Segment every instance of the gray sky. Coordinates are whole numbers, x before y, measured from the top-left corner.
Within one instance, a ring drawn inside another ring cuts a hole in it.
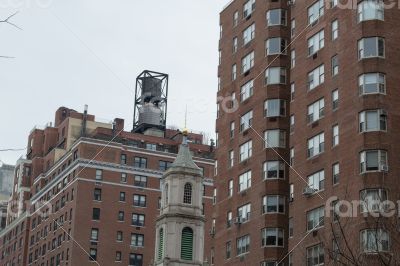
[[[111,120],[116,117],[125,119],[125,129],[130,130],[132,125],[135,77],[144,69],[153,70],[170,74],[168,125],[183,126],[185,105],[188,104],[188,127],[194,130],[205,131],[213,134],[215,127],[219,23],[219,13],[228,0],[107,0],[70,0],[66,1],[48,0],[0,0],[0,20],[16,11],[20,11],[11,21],[24,29],[22,31],[5,24],[0,24],[0,55],[15,56],[15,59],[0,59],[0,149],[9,148],[25,148],[29,131],[36,125],[42,125],[54,120],[54,112],[60,106],[66,106],[82,112],[84,104],[89,104],[89,112],[101,120]],[[0,152],[0,160],[12,164],[25,152]]]

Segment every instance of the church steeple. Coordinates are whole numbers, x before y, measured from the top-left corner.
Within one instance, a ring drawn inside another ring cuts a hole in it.
[[[202,212],[202,200],[203,178],[201,169],[194,163],[189,147],[187,136],[189,131],[183,130],[183,140],[176,158],[170,168],[166,171],[161,180],[162,194],[162,204],[160,215],[157,220],[156,229],[155,266],[184,266],[203,265],[204,245],[204,228],[205,218]]]

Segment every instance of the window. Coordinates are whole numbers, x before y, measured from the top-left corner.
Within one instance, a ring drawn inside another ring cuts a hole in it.
[[[232,51],[234,53],[236,53],[238,48],[238,38],[236,37],[233,38]]]
[[[338,55],[336,55],[331,58],[332,75],[332,76],[336,76],[339,72],[339,64]]]
[[[100,220],[100,208],[93,208],[92,213],[92,220]]]
[[[243,9],[243,17],[246,18],[251,15],[254,10],[255,10],[255,0],[249,0],[244,4]]]
[[[291,51],[291,68],[293,69],[295,66],[296,59],[295,61],[296,58],[295,51],[294,49],[292,50]]]
[[[122,183],[126,183],[127,181],[127,174],[125,173],[121,173],[121,181]]]
[[[295,98],[295,83],[291,83],[291,93],[290,97],[292,98],[290,98],[292,102]]]
[[[239,192],[247,189],[251,187],[251,178],[252,174],[251,171],[247,171],[239,176]]]
[[[236,242],[237,246],[237,255],[241,255],[246,253],[249,252],[250,246],[250,235],[247,235],[237,238]]]
[[[339,127],[338,125],[334,125],[332,128],[332,145],[333,147],[338,145],[339,143]]]
[[[123,240],[123,232],[121,231],[117,231],[117,235],[116,239],[118,242],[122,242]]]
[[[213,199],[212,197],[213,201],[212,200],[213,204],[214,206],[217,202],[217,188],[214,188],[213,191]],[[205,187],[204,190],[205,192]]]
[[[339,27],[338,20],[334,20],[331,24],[331,36],[332,40],[336,40],[338,38],[339,32]]]
[[[96,171],[96,178],[95,176],[96,180],[102,180],[103,176],[103,171],[98,169]]]
[[[388,166],[387,165],[387,152],[383,150],[367,150],[369,151],[364,151],[360,153],[360,172],[362,173],[374,171],[386,171]]]
[[[93,241],[98,241],[99,231],[97,228],[92,228],[91,231],[91,236],[90,240]]]
[[[360,22],[370,20],[384,20],[384,6],[385,8],[383,1],[379,0],[364,0],[358,4],[358,22]]]
[[[255,81],[251,80],[245,83],[245,84],[241,86],[240,95],[240,101],[242,102],[246,100],[251,96],[253,95],[254,83],[254,82]]]
[[[308,89],[311,90],[313,89],[324,82],[324,65],[321,65],[308,73]]]
[[[126,199],[125,192],[120,192],[119,197],[119,201],[121,202],[125,202],[125,197]]]
[[[138,207],[146,207],[146,196],[144,195],[139,195],[135,194],[134,196],[133,194],[133,206]]]
[[[384,43],[384,39],[379,37],[370,37],[366,38],[363,38],[358,41],[358,51],[359,59],[371,58],[378,57],[384,57],[385,55]]]
[[[229,160],[228,164],[231,169],[234,165],[234,151],[232,150],[230,151],[229,152]]]
[[[244,57],[242,59],[242,73],[244,73],[250,70],[254,65],[254,51],[252,51]]]
[[[240,219],[240,223],[242,223],[246,222],[250,220],[251,206],[250,202],[249,204],[244,205],[238,208],[238,218]]]
[[[310,158],[319,155],[319,154],[324,152],[324,133],[320,133],[320,134],[315,136],[310,139],[308,139],[308,148],[307,152],[308,152],[307,157]]]
[[[233,120],[230,124],[230,138],[233,138],[234,136],[235,127],[235,123]]]
[[[308,181],[308,187],[312,188],[315,191],[319,191],[324,190],[324,180],[325,182],[324,174],[324,170],[317,172],[307,177]]]
[[[383,229],[367,229],[360,232],[361,251],[365,252],[374,252],[372,253],[380,252],[384,252],[389,251],[389,247],[390,241],[389,233]]]
[[[147,187],[147,177],[145,176],[135,176],[134,179],[134,185],[140,187]]]
[[[124,221],[124,212],[123,211],[119,211],[118,214],[118,221]]]
[[[132,225],[139,226],[144,226],[145,222],[145,215],[141,214],[133,213],[132,216]]]
[[[239,19],[239,12],[237,11],[235,11],[233,15],[233,25],[234,27],[238,25]]]
[[[386,89],[386,87],[385,74],[379,73],[367,73],[359,76],[359,92],[361,95],[364,94],[385,93]]]
[[[139,234],[133,233],[135,234],[131,234],[131,243],[130,245],[134,247],[143,247],[144,245],[144,236],[143,234]]]
[[[233,219],[232,216],[232,212],[230,211],[228,212],[227,213],[227,218],[226,216],[227,220],[227,228],[230,228],[232,224]]]
[[[262,230],[262,246],[265,247],[283,247],[284,243],[284,233],[283,229],[279,228],[265,228],[263,229]]]
[[[387,119],[386,112],[383,110],[369,110],[359,113],[359,128],[360,132],[382,131],[386,131],[387,127]]]
[[[289,227],[288,225],[289,231],[289,238],[293,237],[294,233],[294,228],[293,217],[290,217],[289,220]]]
[[[157,149],[157,145],[152,143],[146,143],[146,149],[149,150],[156,151]]]
[[[185,204],[192,204],[192,184],[188,183],[186,183],[184,187],[184,191],[183,202]]]
[[[144,255],[140,254],[131,253],[129,257],[129,266],[143,266],[143,256]]]
[[[250,41],[254,39],[255,33],[255,23],[253,23],[253,24],[246,28],[243,32],[243,45],[245,45],[250,42]]]
[[[286,69],[283,67],[270,67],[266,69],[265,74],[265,84],[267,85],[282,84],[286,84]]]
[[[388,199],[387,191],[383,189],[365,189],[360,192],[360,198],[362,202],[361,206],[361,211],[362,213],[369,212],[378,212],[382,213],[386,211],[387,210],[387,206],[385,206],[385,201],[389,200]]]
[[[147,159],[145,158],[139,157],[135,157],[134,160],[134,167],[139,168],[147,168]]]
[[[252,142],[251,140],[241,145],[240,146],[240,150],[239,161],[241,162],[245,160],[246,160],[252,156]]]
[[[262,201],[263,207],[263,214],[274,213],[284,213],[285,211],[285,199],[283,196],[277,195],[266,195],[268,196],[264,196]]]
[[[285,100],[279,99],[269,99],[264,102],[264,106],[265,116],[268,117],[277,117],[282,116],[283,118],[286,114],[286,104]]]
[[[317,21],[318,21],[319,18],[324,15],[324,4],[325,0],[318,0],[308,8],[308,23],[311,24]]]
[[[269,130],[265,131],[264,135],[265,141],[265,148],[285,148],[286,144],[286,139],[285,141],[286,136],[286,132],[283,130],[276,129],[274,130]]]
[[[115,261],[120,262],[122,259],[122,253],[119,251],[117,251],[116,254]]]
[[[101,189],[95,188],[94,191],[94,200],[97,201],[101,201]]]
[[[282,9],[271,9],[266,13],[267,25],[268,27],[273,26],[286,26],[287,22],[287,14],[286,10]]]
[[[167,161],[159,161],[159,170],[164,171],[165,171],[170,167],[172,163]]]
[[[333,91],[332,94],[332,106],[333,110],[334,110],[338,109],[339,101],[339,94],[338,89],[337,89]]]
[[[324,224],[324,206],[323,206],[307,212],[307,231],[311,231],[323,226]]]
[[[323,244],[320,244],[307,248],[307,266],[315,266],[324,265],[324,249],[322,245]]]
[[[308,39],[308,54],[309,56],[314,54],[318,51],[324,47],[324,30],[322,30],[320,31]]]
[[[126,165],[127,163],[127,158],[126,154],[121,154],[121,163],[122,165]]]
[[[228,197],[231,197],[233,194],[233,180],[229,180],[228,183]]]
[[[292,134],[294,132],[295,124],[295,116],[293,115],[291,115],[289,121],[290,119],[289,123],[290,121],[290,133]]]
[[[280,37],[275,37],[273,38],[269,38],[266,42],[266,55],[273,55],[282,54],[286,54],[286,49],[287,43],[286,39],[284,39]]]
[[[284,179],[285,177],[285,166],[284,162],[280,161],[268,161],[263,163],[263,175],[264,179]]]
[[[193,230],[191,229],[192,228],[186,227],[182,230],[181,243],[181,259],[190,261],[193,260]]]
[[[236,80],[237,74],[237,65],[235,64],[233,65],[232,66],[232,72],[231,76],[232,75],[231,77],[232,81]]]
[[[330,0],[330,8],[333,8],[338,5],[338,1],[340,0]]]
[[[290,149],[290,161],[289,162],[290,166],[293,166],[294,164],[294,158],[295,152],[293,147],[291,148]]]
[[[332,165],[332,175],[333,181],[332,181],[334,185],[339,183],[340,174],[340,170],[339,163],[336,163]]]
[[[91,248],[89,254],[89,260],[92,261],[96,261],[97,259],[97,249]]]
[[[295,19],[292,19],[291,22],[291,38],[294,38],[295,36],[295,30],[296,26]]]
[[[322,98],[308,106],[307,122],[312,123],[320,119],[324,116],[324,98]]]
[[[240,130],[241,132],[246,130],[250,128],[252,126],[253,112],[254,111],[250,111],[248,112],[242,116],[241,115],[240,122]]]
[[[226,251],[225,255],[226,253],[225,257],[226,259],[230,259],[231,257],[231,249],[232,249],[231,245],[231,241],[230,241],[226,243]]]

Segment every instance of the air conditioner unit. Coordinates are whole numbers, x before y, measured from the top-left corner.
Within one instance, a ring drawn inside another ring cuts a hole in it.
[[[303,195],[308,196],[309,196],[315,193],[316,190],[308,186],[304,188],[303,191]]]
[[[388,166],[384,164],[380,166],[380,170],[384,172],[388,172]]]
[[[243,223],[243,218],[241,217],[236,217],[234,220],[234,224],[239,224]]]

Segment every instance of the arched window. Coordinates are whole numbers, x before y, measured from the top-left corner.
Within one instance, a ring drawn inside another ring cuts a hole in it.
[[[163,228],[160,228],[159,233],[159,243],[158,250],[157,259],[160,260],[163,258],[163,253],[164,239],[164,235]]]
[[[191,229],[192,228],[186,227],[182,230],[181,243],[181,259],[190,261],[193,260],[193,230]]]
[[[167,183],[165,186],[165,193],[164,191],[165,195],[165,205],[167,205],[169,200],[169,187]]]
[[[183,203],[188,204],[192,204],[192,185],[190,183],[186,183],[184,187],[184,192]]]

